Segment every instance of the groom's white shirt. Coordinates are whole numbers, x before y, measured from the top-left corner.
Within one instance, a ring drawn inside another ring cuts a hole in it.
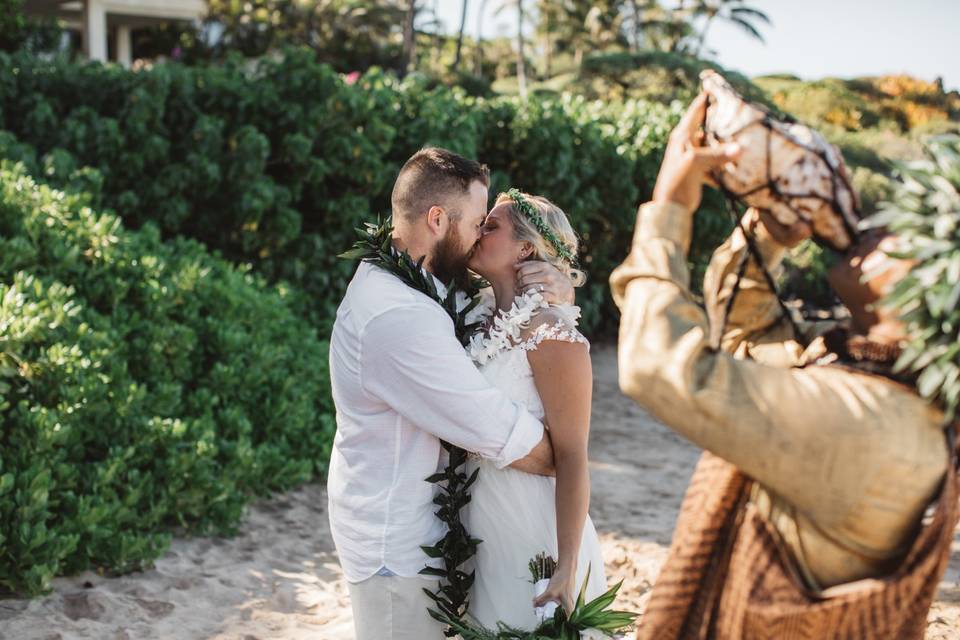
[[[358,583],[385,569],[401,577],[414,577],[429,561],[420,546],[433,544],[445,534],[445,527],[434,515],[435,486],[425,481],[444,459],[440,438],[492,460],[501,468],[527,455],[543,436],[543,424],[490,384],[474,366],[455,336],[452,320],[438,304],[381,269],[361,263],[338,310],[330,344],[330,372],[337,424],[328,478],[329,512],[332,533],[346,579]]]

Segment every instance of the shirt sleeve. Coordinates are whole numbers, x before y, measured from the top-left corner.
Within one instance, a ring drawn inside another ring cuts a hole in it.
[[[452,323],[443,311],[417,303],[388,310],[368,322],[361,337],[361,383],[365,392],[383,401],[414,425],[450,443],[489,459],[500,469],[525,456],[542,440],[544,428],[541,422],[499,390],[491,386],[471,361],[454,335]]]

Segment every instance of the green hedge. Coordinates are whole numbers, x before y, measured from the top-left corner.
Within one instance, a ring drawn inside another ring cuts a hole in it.
[[[300,314],[325,333],[353,268],[334,257],[352,241],[353,229],[360,221],[388,211],[390,186],[402,162],[424,144],[441,145],[488,163],[495,171],[495,188],[511,184],[546,195],[567,210],[584,241],[590,280],[582,295],[586,331],[615,331],[617,318],[606,283],[610,270],[626,253],[637,203],[649,196],[667,134],[679,116],[680,106],[638,101],[610,105],[569,97],[522,102],[516,98],[475,99],[459,89],[431,88],[429,80],[413,75],[402,81],[373,69],[352,85],[304,51],[288,51],[282,56],[253,63],[235,58],[217,67],[189,67],[168,63],[137,74],[111,66],[43,61],[24,55],[0,56],[0,125],[34,149],[38,166],[55,183],[61,168],[96,167],[103,179],[99,204],[115,210],[131,228],[154,222],[166,239],[181,235],[197,239],[233,262],[249,263],[271,282],[285,281],[306,293]]]
[[[137,231],[127,231],[116,216],[91,208],[99,178],[91,169],[60,177],[93,189],[94,196],[56,191],[29,178],[21,165],[0,164],[0,472],[0,591],[43,592],[53,576],[99,566],[123,573],[161,554],[174,528],[198,532],[231,530],[250,495],[287,488],[313,477],[327,460],[333,429],[326,371],[326,348],[288,306],[292,293],[267,287],[261,278],[211,255],[195,240],[178,239],[164,244],[153,223]],[[2,142],[6,155],[32,152],[6,135]]]

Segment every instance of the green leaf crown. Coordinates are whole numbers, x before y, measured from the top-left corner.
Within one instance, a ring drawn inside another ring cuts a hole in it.
[[[505,193],[512,201],[518,211],[531,222],[545,240],[551,244],[560,257],[573,267],[577,266],[577,259],[569,247],[560,240],[535,209],[516,188],[512,188]]]

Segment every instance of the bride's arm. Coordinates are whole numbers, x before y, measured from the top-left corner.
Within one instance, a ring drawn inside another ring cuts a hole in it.
[[[556,471],[556,497],[557,533],[559,556],[557,570],[547,590],[536,604],[551,600],[559,601],[569,614],[572,608],[579,550],[590,498],[590,486],[587,451],[592,393],[592,368],[587,345],[581,342],[546,340],[528,354],[536,385],[544,406],[553,446]]]

